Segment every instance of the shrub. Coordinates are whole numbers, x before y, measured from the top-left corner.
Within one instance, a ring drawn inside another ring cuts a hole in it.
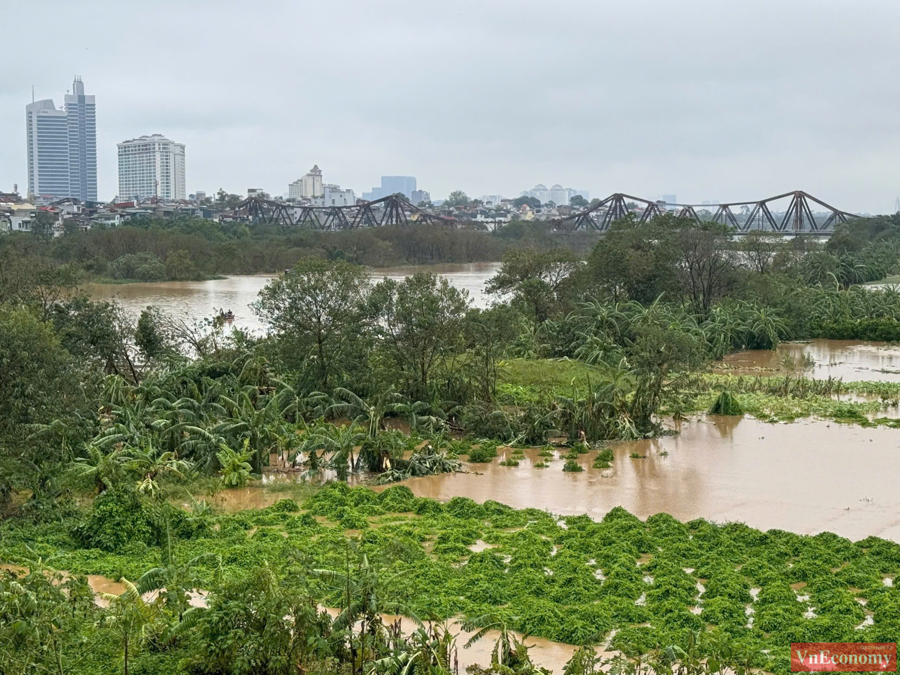
[[[116,551],[136,542],[151,544],[155,536],[149,507],[135,490],[123,488],[116,488],[102,493],[95,499],[90,513],[84,523],[76,528],[75,534],[85,547],[98,548],[108,551]]]
[[[565,472],[580,472],[584,471],[583,467],[574,459],[567,459],[564,465],[562,470]]]
[[[497,457],[497,445],[486,441],[484,441],[469,450],[467,459],[471,463],[486,463]]]
[[[727,390],[723,390],[719,395],[709,410],[709,414],[736,416],[744,415],[742,408],[732,393]]]

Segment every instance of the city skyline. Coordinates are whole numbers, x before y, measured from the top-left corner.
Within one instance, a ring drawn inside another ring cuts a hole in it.
[[[94,17],[115,14],[119,22],[141,21],[140,8],[89,0],[81,8],[51,2],[57,20],[41,26],[43,49],[28,49],[34,38],[22,30],[9,35],[8,51],[30,55],[0,80],[0,186],[27,185],[26,145],[21,130],[21,112],[35,86],[36,98],[46,99],[78,70],[102,103],[97,132],[99,199],[110,199],[117,191],[116,142],[158,129],[192,148],[188,192],[225,190],[240,194],[257,184],[278,195],[314,162],[329,167],[329,180],[362,192],[381,174],[413,174],[438,199],[459,188],[469,194],[515,194],[547,180],[602,196],[619,191],[640,195],[677,194],[683,202],[740,201],[802,188],[850,211],[888,212],[900,192],[892,169],[900,144],[893,119],[900,93],[883,82],[900,62],[890,35],[900,16],[900,4],[867,0],[851,8],[837,1],[781,3],[765,0],[750,8],[693,0],[643,11],[640,4],[614,0],[601,6],[568,0],[556,11],[526,0],[512,12],[506,3],[463,4],[448,11],[397,0],[376,6],[341,0],[338,6],[299,7],[275,0],[253,13],[273,34],[261,45],[224,45],[204,36],[237,31],[247,23],[244,9],[201,1],[186,6],[162,0],[157,11],[175,16],[163,49],[158,35],[111,31]],[[329,68],[311,97],[308,85],[287,88],[299,20],[322,27],[304,38],[307,49]],[[416,86],[396,90],[370,69],[368,54],[377,47],[387,64],[404,68]],[[158,66],[137,77],[119,53],[152,53]],[[23,6],[13,6],[7,18],[26,26],[35,20]],[[351,27],[327,20],[336,11],[355,18]],[[78,50],[65,49],[72,33],[79,35]],[[642,26],[640,31],[606,30],[610,26]],[[478,68],[490,78],[467,77]],[[839,39],[841,50],[822,48]],[[426,37],[433,50],[416,47]]]
[[[63,99],[63,106],[58,109],[52,99],[33,100],[25,106],[26,118],[27,194],[32,195],[39,201],[51,201],[56,199],[73,197],[85,201],[94,201],[98,200],[96,121],[96,103],[94,95],[86,95],[83,82],[79,76],[74,76],[71,93],[67,91]]]

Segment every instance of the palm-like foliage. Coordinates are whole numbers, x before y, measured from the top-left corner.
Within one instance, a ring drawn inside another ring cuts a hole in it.
[[[175,453],[170,451],[164,452],[148,443],[146,447],[140,448],[129,448],[122,455],[126,469],[138,475],[138,491],[158,497],[160,490],[159,479],[165,476],[173,476],[179,479],[183,480],[192,469],[192,464],[185,460],[179,459]]]
[[[348,551],[347,568],[344,573],[331,570],[313,569],[310,576],[320,579],[330,586],[334,595],[340,598],[340,609],[332,624],[334,630],[347,636],[352,672],[363,672],[363,663],[377,660],[379,653],[389,645],[391,637],[383,619],[384,614],[410,614],[403,604],[388,598],[392,577],[384,578],[376,567],[370,565],[367,556],[363,555],[358,565],[351,569]],[[421,624],[413,615],[414,620]]]
[[[229,488],[245,486],[250,480],[252,472],[252,467],[248,460],[251,458],[252,453],[245,448],[241,453],[233,450],[225,444],[222,443],[216,457],[221,467],[222,475],[222,482],[224,486]]]
[[[113,448],[110,452],[105,452],[95,445],[89,445],[87,449],[87,457],[77,458],[72,467],[73,474],[78,478],[91,481],[98,493],[111,488],[124,479],[125,475],[125,468],[122,461],[123,455],[123,448]]]
[[[154,634],[155,624],[160,618],[157,605],[145,601],[135,584],[124,578],[119,580],[125,587],[125,591],[120,595],[104,593],[99,596],[110,605],[103,618],[103,624],[111,630],[121,644],[123,657],[125,675],[129,674],[129,661],[133,654]]]
[[[355,452],[367,439],[367,435],[363,428],[353,424],[342,426],[322,424],[310,432],[299,447],[291,456],[292,462],[302,453],[306,453],[310,468],[314,470],[319,466],[321,457],[328,456],[326,466],[336,471],[339,478],[344,481],[350,472],[358,472],[360,465],[359,454]]]
[[[497,616],[489,614],[466,620],[462,624],[462,628],[467,631],[475,631],[466,644],[467,648],[485,637],[492,630],[498,631],[498,636],[491,653],[491,666],[501,671],[516,674],[545,673],[549,672],[534,665],[528,653],[529,647],[514,633],[510,630],[506,622]]]
[[[213,566],[215,570],[214,577],[217,583],[221,576],[221,558],[218,554],[205,553],[186,560],[179,560],[175,552],[169,522],[166,526],[166,544],[162,549],[161,565],[147,570],[135,583],[136,590],[144,597],[151,593],[158,593],[163,606],[176,620],[175,626],[191,608],[191,592],[203,586],[198,570],[202,566]]]

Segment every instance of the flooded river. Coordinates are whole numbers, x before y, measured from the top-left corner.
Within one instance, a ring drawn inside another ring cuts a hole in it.
[[[681,434],[652,440],[614,444],[615,458],[612,470],[591,469],[594,453],[584,454],[579,461],[586,471],[579,473],[562,472],[563,460],[557,459],[544,469],[533,469],[537,451],[529,449],[518,467],[499,466],[500,456],[491,463],[468,465],[470,473],[448,474],[412,479],[406,483],[416,495],[444,500],[461,495],[481,502],[490,499],[518,508],[533,507],[564,515],[587,514],[598,520],[614,507],[621,506],[643,519],[662,511],[684,521],[703,517],[717,522],[740,521],[764,530],[774,528],[807,534],[829,531],[856,540],[875,535],[900,542],[900,494],[893,479],[900,474],[900,432],[892,429],[872,429],[815,421],[771,425],[749,418],[705,417],[681,424]],[[633,452],[644,458],[630,458]]]
[[[822,339],[801,343],[783,343],[775,350],[752,350],[733,353],[723,359],[716,370],[723,373],[754,376],[783,375],[804,376],[818,379],[839,378],[847,382],[860,380],[900,382],[900,347],[885,343]],[[804,359],[808,367],[803,367]]]
[[[721,523],[736,520],[764,530],[776,528],[809,535],[827,531],[855,540],[874,535],[900,542],[900,494],[895,485],[900,472],[900,430],[851,426],[810,419],[788,424],[769,424],[747,417],[701,416],[679,424],[678,434],[651,440],[613,444],[615,458],[610,469],[592,469],[595,452],[580,456],[583,473],[562,472],[563,459],[552,459],[548,468],[536,469],[537,449],[527,450],[518,467],[499,466],[508,449],[490,463],[467,465],[469,472],[412,479],[406,483],[416,495],[445,501],[460,495],[481,502],[492,499],[517,508],[533,507],[563,515],[587,514],[598,520],[618,505],[642,518],[665,511],[681,521],[704,518]],[[884,344],[816,339],[807,343],[782,344],[777,351],[746,351],[730,355],[716,366],[717,372],[741,375],[782,375],[900,382],[900,348]],[[92,287],[96,299],[117,298],[133,315],[148,304],[198,317],[211,317],[217,309],[231,309],[236,315],[235,326],[256,330],[263,328],[248,308],[271,276],[247,276],[215,281]],[[374,270],[371,276],[401,278],[422,269],[445,275],[456,287],[468,290],[474,305],[485,306],[484,284],[498,270],[496,263]],[[215,500],[218,506],[228,509],[266,507],[284,495],[257,487],[222,492]],[[573,652],[571,646],[534,639],[536,661],[558,673]],[[486,640],[470,650],[460,649],[460,665],[488,662],[491,642]],[[93,578],[92,588],[102,580]]]
[[[93,284],[88,287],[91,297],[96,300],[118,301],[131,316],[135,317],[150,304],[166,312],[196,320],[211,318],[221,310],[232,310],[235,316],[233,326],[254,331],[263,331],[263,325],[249,308],[262,289],[275,275],[231,276],[225,279],[205,281],[111,284]],[[421,271],[432,272],[448,279],[452,285],[469,293],[470,300],[475,307],[486,307],[491,299],[483,292],[487,280],[499,270],[500,263],[456,264],[378,268],[370,270],[370,276],[375,282],[385,278],[401,279]]]

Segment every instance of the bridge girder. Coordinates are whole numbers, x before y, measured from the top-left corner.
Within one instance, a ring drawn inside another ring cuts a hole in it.
[[[393,195],[374,201],[358,201],[355,205],[322,207],[293,205],[250,197],[238,206],[237,214],[252,221],[287,226],[307,227],[320,230],[340,230],[392,226],[408,226],[421,223],[458,228],[469,227],[483,228],[486,224],[443,217],[416,207],[401,197]],[[733,202],[718,205],[710,220],[733,228],[739,234],[760,230],[784,234],[829,234],[835,225],[857,216],[837,209],[802,191],[794,191],[754,202]],[[552,230],[564,233],[579,231],[606,232],[616,222],[633,214],[641,224],[667,214],[672,207],[675,217],[703,222],[698,210],[708,205],[670,204],[648,200],[623,193],[614,193],[590,207],[569,216],[548,221]],[[779,219],[770,208],[772,202],[790,197],[787,209]],[[822,208],[829,214],[823,222],[818,222],[812,211],[812,202]],[[747,215],[740,220],[733,209],[742,207]]]
[[[737,234],[744,234],[752,230],[761,230],[784,234],[829,234],[835,225],[859,216],[838,209],[802,191],[795,191],[753,202],[738,202],[719,204],[709,220],[732,227]],[[615,193],[585,210],[569,216],[550,221],[552,229],[559,232],[590,231],[606,232],[613,223],[639,210],[637,218],[640,223],[647,222],[668,212],[668,207],[675,207],[675,218],[684,218],[697,222],[703,221],[697,210],[708,205],[666,204],[643,199],[621,193]],[[769,207],[771,203],[788,197],[790,201],[784,214],[778,219]],[[811,202],[823,208],[829,214],[821,224],[812,212]],[[740,221],[734,211],[737,206],[750,208],[748,215]]]

